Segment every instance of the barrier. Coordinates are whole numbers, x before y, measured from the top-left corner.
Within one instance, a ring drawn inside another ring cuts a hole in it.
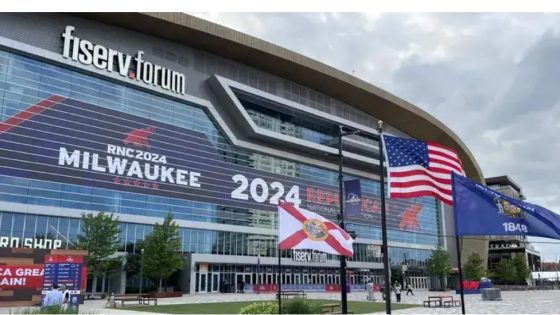
[[[294,291],[317,292],[340,292],[340,285],[334,284],[282,284],[282,291]],[[246,284],[244,287],[244,291],[247,293],[253,292],[254,293],[258,292],[261,293],[277,293],[277,284],[264,284],[256,285]],[[348,285],[348,292],[355,291],[365,291],[365,285]]]

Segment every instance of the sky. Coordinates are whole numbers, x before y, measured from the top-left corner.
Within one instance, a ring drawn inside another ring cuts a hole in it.
[[[521,186],[527,202],[534,203],[560,213],[560,166],[560,85],[560,14],[550,13],[299,13],[190,13],[292,50],[356,76],[420,107],[447,125],[463,140],[478,162],[485,177],[508,175]],[[560,257],[560,243],[551,239],[531,238],[537,242],[556,242],[556,244],[533,243],[546,262]]]

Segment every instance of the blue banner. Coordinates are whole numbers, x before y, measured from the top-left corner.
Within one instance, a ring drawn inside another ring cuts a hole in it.
[[[457,235],[518,235],[535,236],[560,239],[560,215],[542,207],[511,198],[454,173],[452,177],[453,185],[453,194],[456,231]]]
[[[346,217],[356,216],[360,216],[361,212],[362,203],[361,186],[359,178],[352,180],[348,180],[344,181],[344,191],[345,195],[344,206],[344,213]]]
[[[231,152],[209,139],[214,135],[153,120],[97,105],[53,95],[0,122],[0,175],[49,181],[149,195],[151,202],[163,203],[156,197],[164,197],[212,203],[220,206],[276,211],[280,199],[332,219],[337,217],[340,202],[338,186],[301,177],[276,174],[250,167],[237,157],[238,153]],[[423,206],[422,201],[414,200],[394,202],[387,200],[389,228],[413,231],[420,228],[421,221],[415,219]],[[360,193],[358,184],[358,196],[360,201],[353,211],[358,211],[351,221],[380,226],[380,205],[378,196]],[[256,161],[261,157],[246,152]],[[184,203],[178,202],[173,209],[181,208]],[[97,209],[92,199],[92,211]],[[145,214],[140,206],[138,214]],[[2,193],[11,193],[5,189]]]

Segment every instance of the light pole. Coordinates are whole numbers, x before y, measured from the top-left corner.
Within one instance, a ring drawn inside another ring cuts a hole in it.
[[[140,282],[139,293],[142,294],[143,282],[143,278],[144,260],[144,248],[142,248],[141,251],[141,260],[140,277]]]
[[[345,136],[359,133],[359,130],[355,130],[344,132],[343,130],[343,126],[339,124],[338,143],[339,171],[338,180],[339,178],[339,196],[340,214],[339,212],[340,228],[345,231],[344,220],[344,203],[343,180],[343,165],[342,142],[342,137]],[[344,255],[340,255],[340,269],[341,301],[341,310],[342,314],[348,314],[347,305],[347,298],[346,275],[346,258]]]
[[[260,264],[260,254],[258,254],[257,263],[257,277],[256,281],[257,285],[257,294],[260,294],[260,279],[261,275]]]

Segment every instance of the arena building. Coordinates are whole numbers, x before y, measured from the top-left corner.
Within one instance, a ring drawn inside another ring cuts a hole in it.
[[[119,218],[123,253],[137,251],[136,246],[169,211],[179,226],[186,268],[168,282],[186,293],[229,291],[242,281],[251,289],[253,285],[274,285],[277,268],[277,202],[283,199],[335,220],[338,209],[338,172],[337,145],[339,126],[362,131],[359,135],[343,137],[344,179],[361,178],[363,196],[361,216],[346,219],[346,229],[357,234],[353,257],[348,263],[348,274],[355,289],[362,289],[366,277],[382,278],[377,121],[383,119],[390,134],[434,141],[458,150],[468,177],[484,182],[476,161],[461,140],[447,127],[427,113],[397,97],[341,71],[254,37],[184,14],[175,13],[1,14],[0,23],[0,223],[1,246],[56,246],[75,247],[82,213],[103,211],[116,213]],[[416,288],[427,288],[426,259],[439,243],[453,255],[453,211],[432,198],[388,200],[389,255],[391,266]],[[335,289],[340,277],[338,257],[287,251],[282,253],[283,283],[311,290]],[[99,281],[97,291],[109,289],[120,292],[139,283],[122,272],[111,281]],[[488,242],[465,239],[463,256],[474,250],[486,257]]]

